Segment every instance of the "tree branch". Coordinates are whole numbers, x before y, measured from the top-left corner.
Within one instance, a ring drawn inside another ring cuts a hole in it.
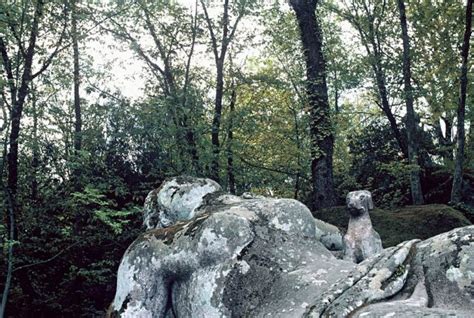
[[[217,40],[215,35],[214,32],[211,19],[210,18],[207,9],[205,5],[204,0],[200,0],[205,15],[205,19],[207,23],[209,32],[210,32],[211,42],[215,58],[216,64],[217,64],[220,57],[219,56],[217,45]]]
[[[35,73],[31,75],[31,79],[35,78],[45,71],[49,66],[58,53],[64,50],[69,47],[69,45],[63,46],[61,49],[61,45],[65,35],[67,27],[67,10],[66,3],[63,10],[64,22],[64,23],[62,31],[55,46],[55,50],[51,54],[46,60],[40,69],[40,70]]]
[[[14,272],[27,268],[35,266],[44,264],[52,261],[57,258],[64,253],[80,243],[80,241],[78,241],[76,242],[62,250],[53,256],[45,260],[42,260],[38,262],[30,264],[23,265],[16,268],[12,271]]]

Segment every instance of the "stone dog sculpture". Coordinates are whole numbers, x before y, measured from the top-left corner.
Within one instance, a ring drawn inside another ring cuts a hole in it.
[[[223,193],[211,179],[173,178],[166,181],[161,188],[150,193],[145,209],[145,222],[149,229],[133,242],[124,254],[117,274],[117,290],[108,317],[309,317],[419,317],[423,316],[442,317],[453,315],[459,317],[470,317],[474,309],[474,226],[460,228],[423,241],[413,240],[388,248],[358,264],[336,258],[318,238],[323,236],[317,226],[309,210],[296,200],[251,197],[247,199]]]
[[[355,191],[348,193],[346,198],[347,208],[350,217],[347,232],[344,236],[344,258],[358,263],[382,251],[382,242],[378,233],[373,229],[369,214],[369,210],[374,209],[371,193],[368,191],[363,190],[361,191]]]

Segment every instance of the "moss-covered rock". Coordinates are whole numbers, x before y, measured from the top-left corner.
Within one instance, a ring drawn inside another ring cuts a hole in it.
[[[384,247],[394,246],[403,241],[414,239],[426,239],[441,233],[449,231],[455,228],[473,224],[461,212],[446,205],[438,204],[431,205],[415,206],[409,206],[393,210],[389,210],[375,209],[370,212],[371,220],[376,231],[380,234]],[[316,214],[315,217],[329,223],[336,225],[344,230],[347,228],[349,217],[345,207],[341,206],[324,210]]]

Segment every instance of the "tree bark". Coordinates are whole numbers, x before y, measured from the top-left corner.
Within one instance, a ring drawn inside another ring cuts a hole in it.
[[[6,205],[7,213],[5,213],[7,228],[9,230],[8,237],[7,262],[7,268],[5,280],[2,295],[2,299],[0,305],[0,317],[3,318],[5,313],[9,293],[13,274],[14,248],[13,244],[11,244],[14,239],[15,231],[15,212],[12,204],[11,195],[8,189],[5,185],[3,181],[3,176],[7,154],[7,147],[9,124],[6,123],[2,128],[2,130],[5,129],[5,135],[3,139],[3,144],[2,159],[0,167],[0,183],[5,195],[6,199],[5,201]],[[5,115],[5,121],[9,118]]]
[[[229,192],[232,194],[236,194],[236,186],[234,170],[233,148],[233,122],[235,110],[236,96],[236,88],[234,83],[233,85],[229,108],[229,122],[227,136],[227,166],[228,184]]]
[[[377,88],[380,99],[382,112],[384,112],[388,120],[393,133],[401,151],[404,157],[408,159],[408,150],[406,145],[404,141],[395,117],[391,109],[389,102],[387,89],[386,84],[385,74],[381,65],[381,58],[379,54],[375,53],[372,67],[375,74]]]
[[[407,147],[409,164],[417,168],[410,168],[410,183],[412,202],[415,205],[420,205],[424,203],[420,177],[420,171],[418,163],[418,147],[416,117],[414,107],[413,89],[411,83],[411,66],[410,47],[407,22],[405,10],[405,5],[403,0],[398,0],[398,5],[400,17],[400,23],[402,32],[403,50],[403,70],[404,86],[405,100],[407,112],[407,119],[406,123],[407,127],[407,139],[408,143]]]
[[[465,113],[467,89],[468,80],[467,76],[470,41],[470,37],[472,32],[472,0],[467,0],[466,11],[465,31],[461,55],[462,57],[462,62],[460,80],[460,94],[457,115],[457,145],[455,163],[451,196],[451,202],[456,203],[461,202],[462,196],[462,188],[463,166],[464,157],[465,137],[465,130],[464,126],[465,122]]]
[[[13,276],[14,249],[13,248],[14,243],[15,227],[15,212],[13,204],[12,196],[8,188],[6,188],[2,181],[3,188],[5,192],[8,215],[10,225],[9,230],[8,240],[7,242],[8,246],[7,253],[7,269],[5,282],[3,290],[1,303],[0,306],[0,317],[3,318],[5,313],[9,293]]]
[[[336,114],[338,114],[340,112],[338,100],[339,100],[339,90],[338,85],[337,70],[334,70],[334,109]]]
[[[186,66],[184,83],[183,88],[183,95],[182,102],[183,112],[190,108],[188,105],[188,93],[190,82],[190,78],[191,62],[196,42],[196,38],[198,29],[198,0],[195,0],[195,11],[193,16],[191,17],[192,21],[192,37],[190,50],[187,56],[187,61]],[[184,120],[186,129],[186,138],[192,160],[192,164],[194,172],[197,176],[201,176],[201,171],[199,159],[199,155],[196,143],[195,133],[193,127],[189,123],[187,116],[184,116]]]
[[[8,165],[8,183],[7,183],[13,197],[16,196],[18,180],[18,141],[21,127],[20,124],[24,105],[28,92],[29,84],[31,80],[32,70],[32,62],[35,51],[35,47],[38,28],[39,12],[42,8],[41,1],[38,1],[35,17],[33,23],[28,49],[26,53],[23,73],[21,81],[21,85],[18,91],[18,97],[14,105],[12,105],[11,120],[12,123],[9,141],[10,148],[7,159]]]
[[[333,154],[334,140],[330,115],[330,110],[326,80],[326,75],[325,62],[322,51],[322,32],[317,20],[315,12],[318,0],[291,0],[290,4],[295,12],[299,27],[306,63],[306,72],[307,80],[306,89],[310,113],[311,154],[312,158],[311,164],[313,196],[312,201],[312,209],[317,210],[335,205],[336,201],[333,179]]]
[[[38,116],[37,101],[36,97],[34,93],[34,87],[32,87],[33,94],[32,95],[32,99],[33,121],[33,136],[32,155],[32,159],[31,164],[32,168],[31,183],[31,196],[32,202],[36,200],[38,196],[38,187],[37,174],[39,166],[39,156],[38,133]]]
[[[222,103],[224,88],[224,78],[223,80],[224,72],[224,61],[220,58],[216,65],[216,92],[214,108],[214,112],[212,124],[211,129],[211,137],[212,149],[213,155],[211,165],[211,178],[218,182],[220,181],[219,172],[219,165],[220,143],[219,137],[220,127],[222,112]]]
[[[291,107],[290,108],[291,112],[292,111],[294,122],[294,133],[297,150],[298,151],[297,158],[297,171],[295,175],[295,181],[293,198],[297,200],[299,195],[301,174],[300,167],[302,166],[301,161],[301,153],[302,147],[300,137],[300,131],[298,121],[298,113],[296,109]]]
[[[73,67],[74,99],[75,122],[74,139],[74,147],[76,158],[81,150],[82,146],[82,118],[81,114],[80,89],[80,75],[79,52],[78,40],[77,19],[77,0],[72,0],[72,15],[71,19],[72,35],[73,57]],[[76,171],[76,174],[81,172],[80,171]]]

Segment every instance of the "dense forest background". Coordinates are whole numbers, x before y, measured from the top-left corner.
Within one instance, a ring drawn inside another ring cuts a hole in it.
[[[0,234],[3,250],[0,260],[2,299],[0,315],[20,317],[88,316],[103,315],[115,292],[115,275],[122,253],[141,230],[141,210],[146,195],[167,177],[184,174],[215,179],[230,193],[251,192],[268,196],[298,198],[315,212],[343,204],[346,192],[358,189],[371,190],[376,206],[391,210],[405,205],[441,203],[451,205],[472,221],[474,213],[474,122],[472,71],[470,43],[472,0],[298,0],[284,1],[222,0],[154,1],[9,0],[0,2],[0,100],[1,174],[0,205],[3,213]]]

